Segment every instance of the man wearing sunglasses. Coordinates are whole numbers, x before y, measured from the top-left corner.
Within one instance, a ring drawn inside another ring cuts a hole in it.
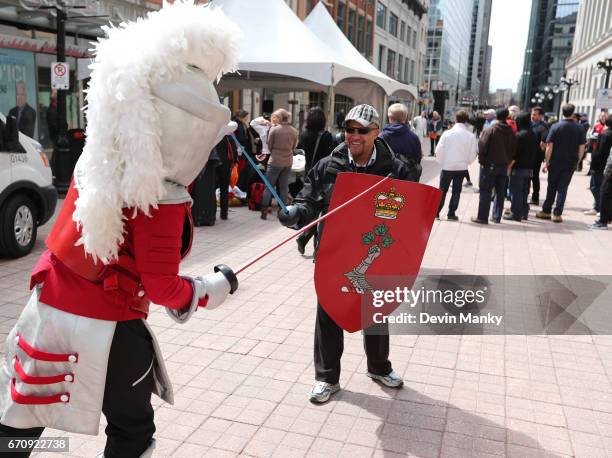
[[[420,165],[415,163],[408,164],[397,158],[389,145],[378,137],[380,130],[380,119],[378,113],[372,106],[363,104],[351,109],[344,120],[345,141],[333,150],[330,155],[320,160],[310,171],[306,177],[304,187],[294,201],[294,205],[288,206],[288,213],[278,212],[279,221],[287,227],[300,228],[327,212],[337,174],[343,172],[353,172],[384,176],[390,174],[394,178],[417,182],[421,172]],[[330,396],[339,390],[340,362],[343,351],[343,330],[335,323],[318,303],[315,330],[314,364],[316,381],[310,395],[310,401],[314,403],[323,403],[329,400]],[[377,332],[377,336],[364,331],[364,344],[368,365],[368,376],[379,383],[392,388],[400,388],[403,384],[401,377],[393,371],[389,358],[389,337],[388,332]],[[315,241],[315,247],[323,234],[320,228]]]

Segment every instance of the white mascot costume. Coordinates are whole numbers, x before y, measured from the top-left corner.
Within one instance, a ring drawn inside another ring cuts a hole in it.
[[[101,412],[105,413],[107,442],[103,454],[106,458],[150,456],[155,445],[151,392],[172,403],[173,395],[159,348],[145,321],[151,302],[165,306],[175,321],[184,322],[200,307],[214,308],[239,286],[234,273],[224,265],[217,266],[214,273],[197,279],[178,276],[179,264],[189,251],[192,235],[190,197],[186,189],[206,164],[211,149],[236,126],[230,123],[230,111],[220,103],[212,82],[236,67],[238,28],[217,9],[181,1],[149,14],[147,18],[105,30],[108,38],[98,41],[87,98],[87,143],[75,170],[73,183],[47,242],[47,248],[31,275],[32,296],[7,340],[5,365],[0,369],[0,437],[39,437],[45,427],[97,435]]]

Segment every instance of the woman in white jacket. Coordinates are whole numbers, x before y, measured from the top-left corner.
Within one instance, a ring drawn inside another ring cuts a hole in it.
[[[458,208],[463,180],[466,176],[469,165],[476,159],[478,152],[478,142],[468,125],[469,116],[466,111],[460,110],[455,115],[456,123],[452,128],[442,134],[436,149],[436,160],[442,167],[439,188],[442,192],[442,197],[439,206],[437,216],[438,220],[440,212],[444,206],[447,192],[452,181],[452,193],[448,209],[448,220],[457,222],[458,218],[455,213]]]

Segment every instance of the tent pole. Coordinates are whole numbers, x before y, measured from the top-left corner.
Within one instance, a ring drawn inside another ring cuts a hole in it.
[[[382,128],[387,122],[386,115],[387,117],[387,110],[389,103],[389,97],[386,92],[385,92],[383,96],[383,105],[382,110],[380,113],[381,121],[383,124],[383,126],[379,126]]]
[[[328,89],[328,111],[327,122],[330,127],[330,133],[335,125],[335,91],[334,84],[335,86],[334,69],[334,65],[332,62],[331,67],[331,84]]]

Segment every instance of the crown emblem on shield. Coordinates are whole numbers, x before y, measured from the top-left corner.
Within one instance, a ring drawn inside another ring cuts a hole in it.
[[[405,197],[397,193],[396,193],[394,188],[392,188],[386,192],[384,191],[380,192],[375,195],[375,216],[385,219],[396,219],[398,214],[405,202]]]

